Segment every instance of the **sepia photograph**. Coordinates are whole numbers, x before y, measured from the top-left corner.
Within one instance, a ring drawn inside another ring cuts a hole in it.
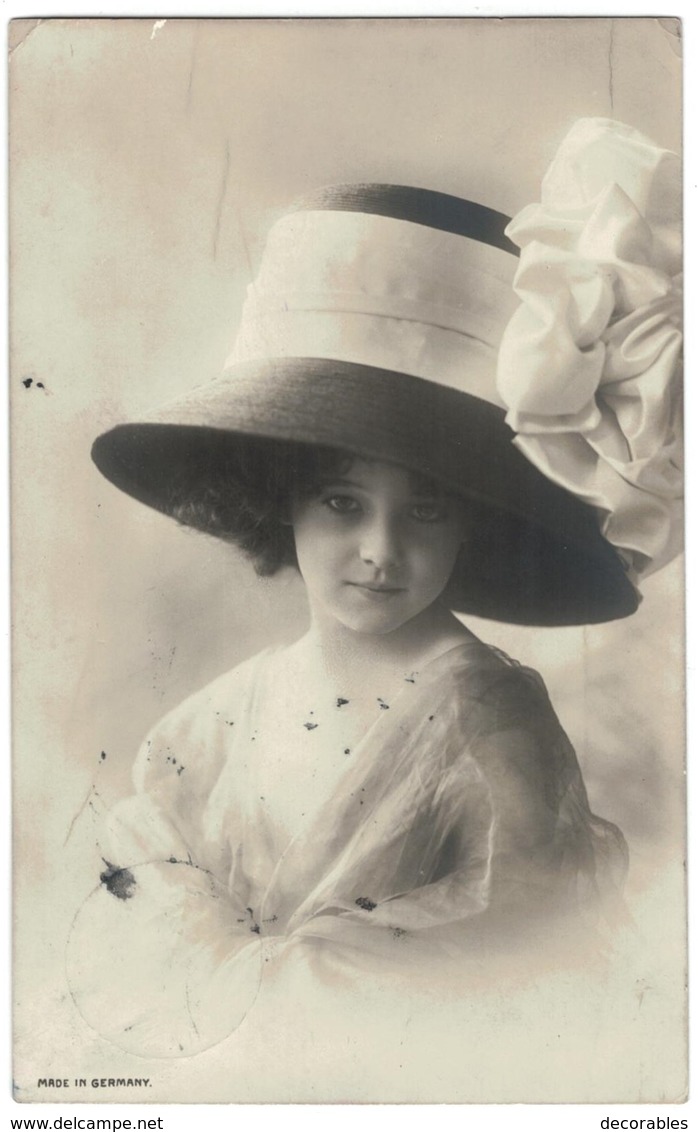
[[[10,347],[13,660],[14,1100],[82,1104],[681,1104],[687,1097],[682,144],[682,26],[679,18],[15,18],[9,28]]]

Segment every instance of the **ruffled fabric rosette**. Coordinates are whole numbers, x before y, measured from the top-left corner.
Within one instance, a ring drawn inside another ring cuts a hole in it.
[[[679,158],[628,126],[607,119],[581,119],[568,133],[543,179],[541,202],[524,208],[507,227],[507,234],[522,250],[514,287],[522,302],[506,327],[499,352],[497,385],[519,448],[542,473],[597,509],[602,533],[618,551],[634,584],[672,559],[682,547],[681,324],[681,187]]]

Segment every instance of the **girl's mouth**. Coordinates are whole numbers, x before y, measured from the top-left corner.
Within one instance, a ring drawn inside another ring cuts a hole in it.
[[[351,582],[346,583],[352,587],[373,595],[386,597],[404,592],[404,588],[380,584]]]

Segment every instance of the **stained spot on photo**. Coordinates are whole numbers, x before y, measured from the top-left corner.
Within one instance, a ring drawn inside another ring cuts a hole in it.
[[[106,887],[110,894],[121,900],[127,900],[133,897],[137,883],[133,874],[130,870],[116,866],[105,860],[106,869],[100,875],[100,882]]]

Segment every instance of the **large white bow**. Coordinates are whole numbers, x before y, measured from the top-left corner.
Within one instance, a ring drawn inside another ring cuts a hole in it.
[[[508,410],[507,421],[517,434],[516,445],[543,473],[597,509],[603,535],[618,549],[633,581],[667,563],[682,546],[681,381],[681,207],[679,158],[626,125],[606,119],[581,119],[568,133],[543,180],[540,204],[529,205],[513,219],[506,232],[523,250],[513,286],[522,301],[506,328],[499,351],[497,387]]]

